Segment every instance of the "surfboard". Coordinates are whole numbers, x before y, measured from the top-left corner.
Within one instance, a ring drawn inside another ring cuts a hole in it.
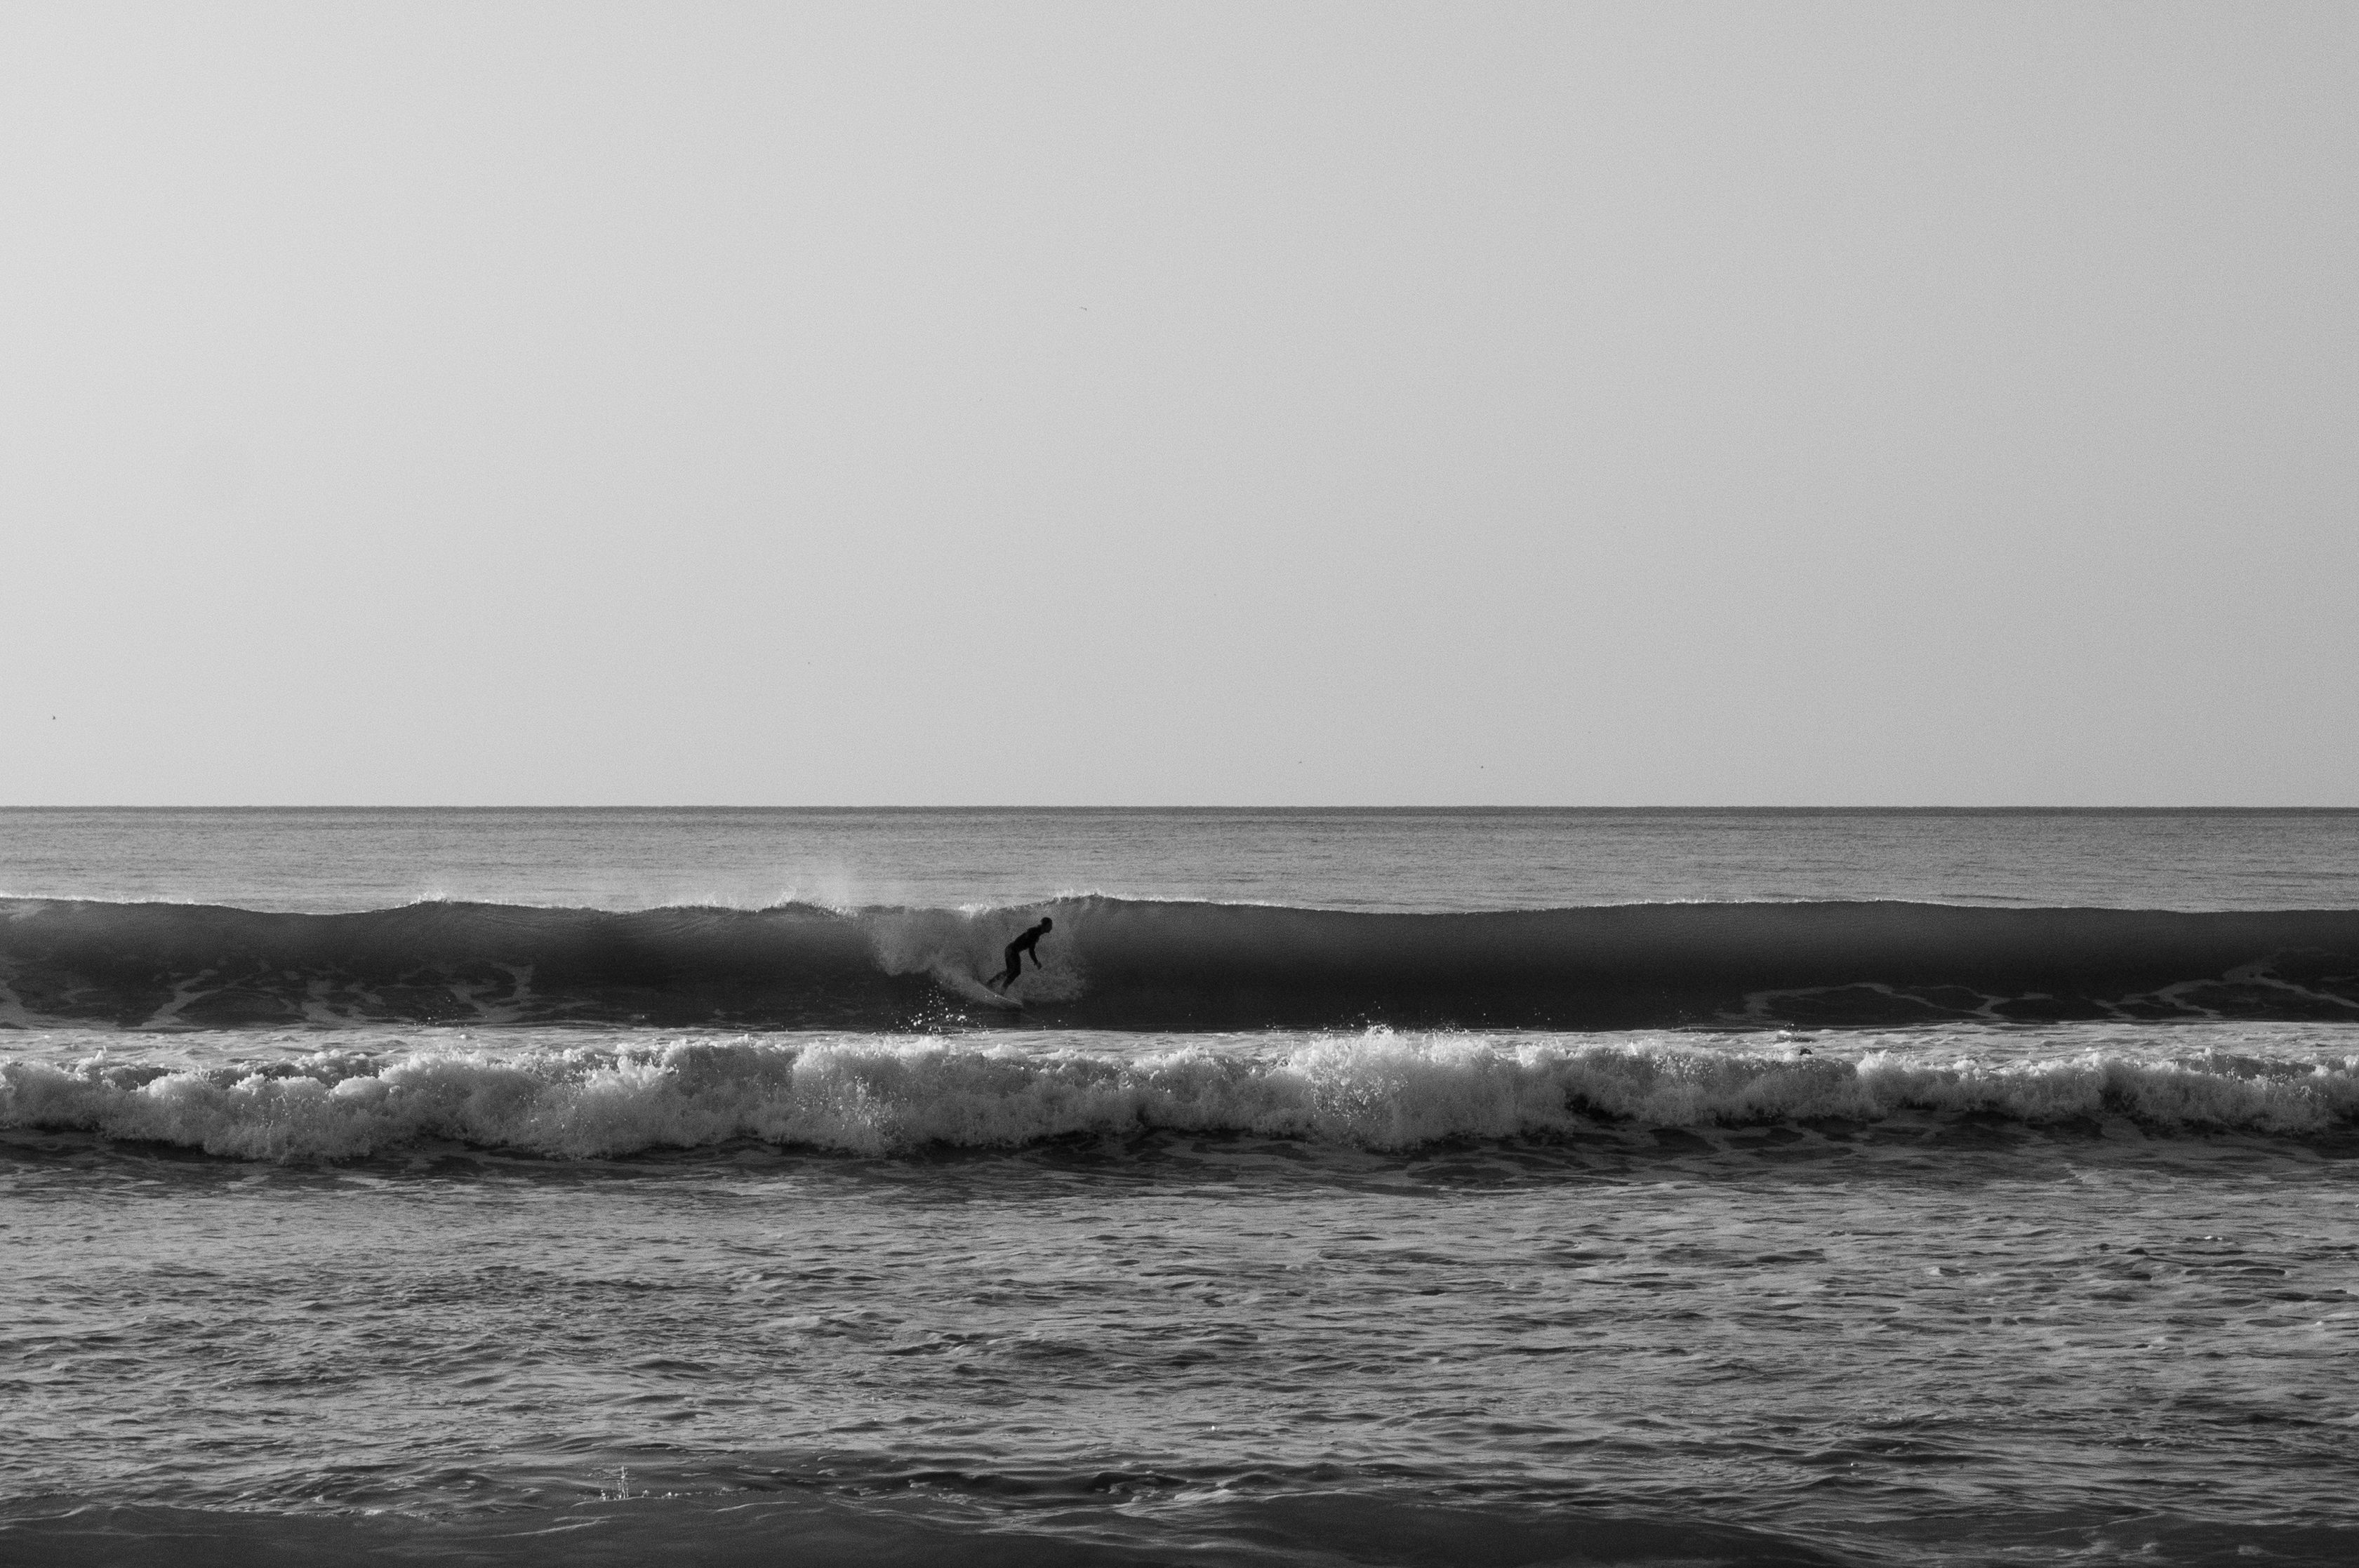
[[[982,980],[960,974],[943,974],[937,970],[936,977],[960,996],[994,1007],[1012,1011],[1021,1010],[1022,1003],[1019,999],[993,989]]]

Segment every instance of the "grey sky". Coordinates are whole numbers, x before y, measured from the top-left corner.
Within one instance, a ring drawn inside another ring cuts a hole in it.
[[[2359,803],[2359,6],[2308,5],[473,5],[115,6],[60,3],[0,9],[1,803]]]

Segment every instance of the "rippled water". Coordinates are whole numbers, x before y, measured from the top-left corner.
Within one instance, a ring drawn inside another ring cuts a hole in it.
[[[254,1162],[19,1127],[5,1138],[7,1378],[19,1420],[0,1432],[20,1544],[65,1561],[149,1535],[235,1552],[345,1518],[352,1532],[311,1542],[331,1554],[387,1541],[573,1562],[581,1552],[757,1553],[766,1539],[831,1542],[823,1561],[965,1550],[984,1529],[1011,1559],[1477,1562],[1685,1559],[1777,1562],[2209,1560],[2254,1545],[2278,1560],[2335,1561],[2359,1426],[2359,1138],[2180,1127],[2106,1112],[2103,1097],[2047,1117],[1900,1108],[1872,1121],[1589,1116],[1546,1138],[1368,1148],[1351,1134],[1116,1133],[859,1157],[747,1140],[555,1161],[430,1140],[345,1164]],[[1832,1072],[1894,1058],[2017,1072],[2129,1052],[2161,1033],[2173,1061],[2330,1063],[2359,1060],[2359,1030],[2200,1025],[2179,1030],[1963,1030],[1653,1040],[1689,1053],[1824,1059]],[[17,1040],[24,1060],[150,1059],[187,1070],[301,1062],[317,1039],[185,1036],[146,1043],[53,1034]],[[444,1041],[477,1056],[584,1043],[580,1035]],[[1255,1036],[1215,1048],[1266,1056],[1288,1042]],[[1201,1040],[1125,1041],[1139,1059]],[[988,1043],[1054,1056],[1070,1040]]]
[[[0,1032],[0,1562],[20,1563],[489,1561],[560,1563],[2343,1563],[2359,1557],[2359,1026],[2328,1021],[1543,1033],[703,1032],[615,1027],[49,1028]],[[2288,897],[2345,875],[2340,819],[1907,819],[1689,829],[1649,866],[1564,824],[1431,828],[1245,822],[1213,845],[1025,818],[966,860],[968,833],[868,822],[864,897],[900,876],[935,903],[1027,897],[1028,877],[1154,895],[1179,865],[1225,897],[1428,909],[1530,906],[1623,877],[1647,898],[1946,892],[1951,902],[2118,901],[2155,908],[2344,907],[2359,899]],[[151,893],[325,910],[476,854],[477,895],[618,903],[616,867],[656,867],[630,897],[668,898],[734,855],[680,829],[552,814],[500,841],[412,820],[171,828],[169,855],[11,840],[5,891],[125,895],[143,863]],[[1020,869],[1025,846],[1088,842],[1121,874]],[[1952,876],[1927,832],[1981,868]]]
[[[796,899],[836,905],[1021,903],[1073,893],[1401,911],[1525,909],[1690,899],[1879,900],[2160,909],[2359,909],[2359,811],[1368,810],[0,810],[0,897],[168,899],[308,912],[379,909],[426,898],[623,909],[688,903],[755,907]]]

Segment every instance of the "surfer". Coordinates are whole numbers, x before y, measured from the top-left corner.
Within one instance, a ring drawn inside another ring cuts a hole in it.
[[[1008,944],[1005,951],[1006,969],[987,984],[995,987],[1012,984],[1021,974],[1023,958],[1027,953],[1031,955],[1036,968],[1044,966],[1037,953],[1037,943],[1053,926],[1053,920],[1045,916],[1037,925],[1027,929]]]

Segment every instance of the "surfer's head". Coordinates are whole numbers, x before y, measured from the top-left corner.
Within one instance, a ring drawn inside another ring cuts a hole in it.
[[[1053,929],[1053,918],[1044,916],[1039,924],[1039,929],[1045,931]]]

